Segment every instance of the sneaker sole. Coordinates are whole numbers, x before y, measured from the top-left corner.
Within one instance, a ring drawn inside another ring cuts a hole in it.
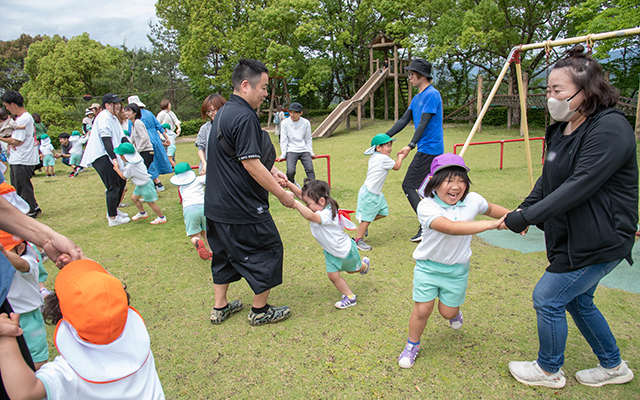
[[[145,220],[149,218],[148,214],[147,216],[143,216],[138,218],[134,218],[132,217],[131,219],[132,221]]]
[[[151,221],[150,224],[157,225],[161,224],[165,224],[167,222],[166,220],[164,221],[157,222],[154,220],[155,221]]]
[[[519,382],[525,385],[532,386],[536,386],[552,388],[563,388],[566,384],[566,378],[563,376],[558,382],[544,381],[537,381],[533,382],[524,380],[525,379],[520,378],[509,368],[511,375]]]
[[[412,367],[414,365],[408,360],[410,359],[400,359],[398,363],[401,368],[408,369]],[[404,363],[403,365],[402,360],[406,360],[410,363],[409,364]]]
[[[367,265],[367,266],[365,270],[360,272],[361,275],[365,275],[369,272],[370,268],[370,260],[368,257],[364,257],[362,261],[363,262]]]
[[[343,306],[338,306],[336,303],[335,306],[338,309],[345,309],[356,305],[357,303],[358,302],[354,302],[352,303],[347,304],[349,305]]]
[[[410,241],[415,242],[421,242],[422,239],[420,238],[422,237],[418,238],[412,237],[410,240]]]
[[[357,246],[358,250],[363,251],[369,251],[373,249],[371,248],[363,248],[359,246]]]
[[[202,242],[202,240],[198,239],[195,243],[194,245],[196,248],[198,252],[199,257],[203,260],[210,260],[211,258],[211,252],[208,251],[205,246]]]
[[[633,371],[629,370],[627,374],[623,376],[619,376],[597,383],[588,383],[580,381],[577,374],[575,375],[576,379],[580,384],[592,387],[600,387],[609,384],[624,384],[630,382],[634,377]]]

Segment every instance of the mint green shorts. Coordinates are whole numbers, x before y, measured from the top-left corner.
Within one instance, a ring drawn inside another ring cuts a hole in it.
[[[55,158],[53,155],[49,154],[48,154],[43,157],[43,166],[55,166]]]
[[[34,362],[41,362],[48,361],[49,357],[49,353],[47,340],[47,336],[43,317],[39,309],[37,309],[20,315],[20,326],[23,330],[23,335]]]
[[[157,201],[158,197],[154,182],[150,179],[146,184],[140,185],[135,186],[133,194],[141,197],[148,203]]]
[[[443,304],[449,307],[460,307],[464,302],[468,285],[469,267],[469,262],[450,265],[443,264],[428,260],[417,260],[414,269],[413,292],[413,300],[417,302],[429,302],[438,297]]]
[[[171,157],[175,155],[176,149],[176,145],[174,144],[172,144],[167,147],[167,156]]]
[[[187,207],[183,209],[183,217],[185,225],[187,235],[189,236],[200,233],[207,230],[207,225],[206,218],[204,212],[204,204],[195,204]]]
[[[356,214],[356,220],[368,222],[373,222],[378,215],[386,216],[389,215],[389,208],[383,193],[379,195],[372,193],[363,185],[360,189],[358,195]]]
[[[351,240],[351,248],[349,254],[344,258],[339,258],[331,254],[325,250],[324,251],[326,266],[327,273],[343,271],[348,272],[356,271],[360,267],[361,263],[361,259],[356,245],[354,240]]]
[[[69,164],[79,166],[80,163],[82,159],[83,154],[81,153],[79,154],[71,154],[70,157]]]

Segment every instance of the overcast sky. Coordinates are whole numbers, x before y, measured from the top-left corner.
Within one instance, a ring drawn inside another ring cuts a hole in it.
[[[2,10],[0,14],[0,40],[12,40],[18,38],[23,32],[33,36],[40,34],[52,36],[56,34],[69,38],[88,32],[91,38],[105,44],[116,46],[126,43],[127,48],[142,47],[149,48],[150,44],[146,36],[150,32],[148,21],[157,22],[155,15],[155,0],[108,0],[104,1],[80,0],[2,0]]]

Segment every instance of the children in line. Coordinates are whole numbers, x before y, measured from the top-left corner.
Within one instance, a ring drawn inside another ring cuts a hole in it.
[[[150,216],[145,212],[144,207],[139,198],[143,198],[146,202],[156,214],[157,218],[149,223],[154,225],[167,223],[167,220],[160,209],[155,203],[158,199],[157,191],[144,163],[142,158],[131,143],[125,142],[114,149],[114,152],[119,155],[126,164],[122,172],[117,163],[114,163],[114,169],[119,176],[123,179],[130,179],[135,186],[134,192],[131,197],[132,201],[138,209],[138,213],[131,218],[134,222],[141,219],[146,219]]]
[[[206,175],[202,175],[196,176],[189,164],[185,162],[176,164],[174,170],[175,174],[170,180],[171,183],[178,186],[183,208],[183,215],[187,236],[189,236],[201,259],[206,260],[211,260],[213,255],[208,246],[206,231],[207,226],[204,211],[204,190],[206,179]]]
[[[75,177],[85,169],[79,165],[83,156],[83,146],[88,140],[89,136],[82,136],[78,130],[73,131],[69,139],[69,143],[71,144],[70,155],[70,165],[73,169],[69,176],[71,178]]]
[[[170,164],[175,168],[176,164],[175,158],[176,146],[176,138],[178,134],[172,130],[170,124],[165,123],[161,126],[166,129],[165,133],[169,141],[169,145],[165,147]]]
[[[367,257],[361,259],[354,241],[342,230],[349,225],[355,228],[354,224],[339,212],[339,207],[337,203],[330,195],[330,188],[325,181],[307,179],[302,189],[298,188],[294,183],[288,181],[288,187],[296,196],[304,201],[306,206],[296,200],[295,207],[302,216],[310,222],[311,233],[321,246],[324,252],[328,278],[342,294],[342,298],[334,304],[337,309],[344,309],[356,305],[357,297],[351,290],[344,278],[340,274],[341,270],[351,274],[358,272],[362,275],[369,273],[370,261]]]
[[[371,148],[365,151],[365,155],[371,155],[368,165],[367,175],[365,181],[358,194],[356,217],[360,222],[356,235],[355,242],[359,250],[368,251],[373,247],[364,242],[364,238],[368,233],[368,226],[374,221],[383,218],[389,214],[388,204],[382,192],[382,188],[390,169],[399,170],[405,157],[404,153],[399,153],[395,162],[390,156],[394,139],[390,138],[387,134],[381,133],[372,138],[371,143]]]
[[[410,317],[408,341],[399,358],[399,364],[403,369],[412,367],[420,348],[420,339],[429,317],[435,306],[435,298],[439,298],[438,310],[443,317],[449,320],[450,326],[454,329],[461,329],[463,322],[463,316],[460,307],[464,302],[468,283],[471,235],[498,228],[509,211],[505,208],[488,202],[476,192],[468,192],[471,182],[467,174],[469,170],[462,157],[446,152],[433,160],[424,193],[424,199],[420,201],[417,211],[422,230],[422,240],[413,253],[416,264],[414,268],[413,295],[414,307]],[[477,215],[486,215],[497,220],[473,221]]]
[[[60,355],[34,373],[22,359],[15,338],[0,335],[0,368],[9,398],[47,399],[51,400],[80,399],[161,400],[165,398],[155,366],[154,357],[150,347],[150,338],[142,318],[136,310],[129,306],[129,297],[120,281],[108,273],[96,261],[82,259],[70,263],[61,270],[56,279],[54,294],[48,297],[45,314],[48,323],[57,324],[53,337]],[[0,325],[16,326],[20,318],[13,312],[10,316],[0,313]]]
[[[43,298],[39,291],[39,260],[34,245],[3,231],[0,231],[0,249],[16,270],[7,297],[14,311],[20,315],[20,326],[24,332],[24,337],[37,370],[48,361],[49,355],[46,331],[42,314],[40,309],[43,304]],[[2,375],[6,372],[2,368]]]
[[[51,138],[46,134],[44,134],[39,137],[40,143],[40,154],[45,171],[47,177],[55,177],[54,169],[55,163],[54,148],[51,142]]]

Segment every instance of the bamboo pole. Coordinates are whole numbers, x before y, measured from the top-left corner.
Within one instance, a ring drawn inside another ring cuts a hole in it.
[[[521,132],[523,133],[525,146],[530,185],[532,189],[534,185],[531,156],[527,116],[526,92],[524,85],[522,74],[521,63],[516,61],[516,69],[518,86],[521,115],[520,122]]]

